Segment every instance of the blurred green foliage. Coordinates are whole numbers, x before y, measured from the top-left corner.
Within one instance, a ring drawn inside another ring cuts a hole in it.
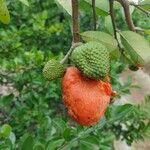
[[[9,25],[0,24],[0,85],[6,85],[10,84],[16,89],[15,93],[10,93],[9,95],[5,96],[0,95],[0,149],[5,150],[17,149],[28,150],[54,150],[59,148],[62,150],[69,150],[73,149],[88,150],[111,150],[112,145],[114,138],[126,140],[129,145],[134,141],[144,138],[149,133],[150,129],[149,117],[150,115],[146,106],[150,105],[150,96],[146,97],[145,103],[141,106],[134,106],[128,104],[121,106],[110,105],[105,117],[101,121],[99,124],[93,127],[83,127],[72,122],[67,115],[61,99],[60,80],[48,82],[43,79],[42,72],[43,65],[52,58],[61,59],[70,47],[72,41],[69,16],[63,13],[57,6],[54,1],[32,0],[29,7],[15,0],[8,0],[8,7],[11,17],[11,21]],[[129,93],[132,86],[132,82],[131,78],[123,85],[118,81],[119,75],[125,68],[127,66],[119,61],[112,61],[111,78],[114,89],[121,95]],[[81,31],[89,30],[92,26],[90,13],[87,14],[81,13]],[[141,13],[135,12],[136,14],[133,19],[137,21],[137,24],[142,26],[147,27],[145,20],[141,21],[137,18],[141,17]],[[106,30],[104,26],[104,17],[100,18],[102,30]],[[122,19],[118,19],[118,27],[127,28],[122,26]]]

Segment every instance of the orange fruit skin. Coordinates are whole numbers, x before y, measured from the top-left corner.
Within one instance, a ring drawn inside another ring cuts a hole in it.
[[[102,81],[89,79],[83,76],[77,68],[73,67],[68,67],[70,68],[67,68],[66,72],[62,80],[62,91],[63,101],[68,111],[69,116],[74,120],[80,124],[86,126],[90,126],[96,124],[103,116],[110,102],[110,100],[112,89],[110,83],[107,83]]]

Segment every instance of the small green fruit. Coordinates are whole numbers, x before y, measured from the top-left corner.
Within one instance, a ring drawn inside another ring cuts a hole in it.
[[[106,47],[100,43],[92,41],[75,48],[73,52],[72,51],[71,60],[76,67],[86,76],[93,79],[104,79],[105,76],[109,74],[110,66],[110,60],[109,53]]]
[[[4,137],[5,138],[9,136],[10,134],[12,129],[10,125],[9,124],[5,124],[1,127],[0,132],[0,137]]]
[[[43,70],[43,74],[44,78],[48,80],[52,80],[62,77],[64,73],[65,69],[64,65],[59,62],[56,60],[52,60],[48,61],[45,65]]]

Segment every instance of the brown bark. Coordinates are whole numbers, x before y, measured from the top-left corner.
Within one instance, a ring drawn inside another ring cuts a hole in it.
[[[79,30],[79,23],[78,19],[79,13],[78,15],[79,10],[78,12],[79,3],[78,5],[78,0],[72,0],[72,24],[73,30],[72,28],[73,32],[73,43],[78,43],[80,41]]]

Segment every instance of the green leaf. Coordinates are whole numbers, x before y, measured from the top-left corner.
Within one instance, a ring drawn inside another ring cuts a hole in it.
[[[42,144],[38,143],[36,145],[35,143],[33,150],[44,150],[44,146]]]
[[[0,140],[0,150],[14,150],[13,147],[12,143],[11,143],[10,139],[6,139],[3,141],[4,140]]]
[[[138,5],[144,9],[150,11],[150,0],[143,0],[145,1],[141,1]]]
[[[99,146],[84,140],[80,140],[80,145],[79,143],[80,150],[99,150]]]
[[[8,94],[10,95],[7,95],[1,98],[0,104],[2,105],[5,106],[11,105],[10,104],[12,101],[14,97],[14,95],[12,94]],[[1,104],[1,103],[2,103],[3,104]]]
[[[53,123],[55,128],[56,128],[58,133],[63,133],[66,128],[66,123],[60,118],[55,118],[54,120],[53,118]]]
[[[150,44],[140,35],[134,32],[130,31],[122,31],[124,32],[120,32],[121,38],[122,43],[125,48],[126,52],[128,53],[135,64],[138,65],[143,66],[144,64],[144,60],[146,64],[147,63],[150,62]]]
[[[28,149],[33,150],[34,141],[32,137],[30,136],[28,136],[24,141],[22,145],[22,149],[20,150],[30,150]]]
[[[71,0],[55,0],[56,3],[63,7],[64,10],[70,15],[72,15],[72,9]]]
[[[28,0],[18,0],[27,6],[29,6],[29,4]]]
[[[87,11],[91,10],[91,4],[90,4],[87,2],[83,0],[80,0],[79,3],[80,9],[83,11]]]
[[[14,133],[12,131],[9,136],[9,138],[12,144],[14,145],[16,140],[16,137]]]
[[[105,16],[109,15],[109,5],[108,1],[104,0],[96,0],[95,2],[96,10],[97,14],[101,16]],[[93,1],[89,0],[83,0],[86,2],[90,4],[91,6],[92,3],[91,2]]]
[[[119,2],[115,1],[114,2],[114,9],[120,9],[122,6]]]
[[[96,0],[95,4],[97,8],[98,8],[102,11],[104,11],[108,16],[109,12],[109,2],[105,0],[101,0],[100,2],[100,0]]]
[[[5,0],[0,0],[0,21],[5,24],[8,24],[10,21],[10,17],[9,12],[7,8]]]
[[[10,125],[9,124],[5,124],[1,127],[0,132],[0,137],[4,137],[5,138],[9,136],[10,134],[12,129]]]
[[[145,29],[144,32],[149,35],[150,35],[150,29]]]
[[[69,140],[77,134],[76,128],[66,128],[63,133],[63,138],[64,136],[65,140]]]
[[[59,139],[57,140],[49,141],[47,145],[46,150],[55,150],[62,145],[65,141],[64,139]]]
[[[106,17],[105,18],[105,27],[108,32],[112,35],[113,33],[113,28],[111,18],[112,17],[108,16]]]
[[[110,52],[116,49],[117,47],[117,43],[115,39],[110,35],[104,32],[98,31],[87,31],[82,33],[81,32],[81,36],[83,40],[87,42],[90,41],[96,41],[101,43],[105,45]]]
[[[99,150],[99,139],[94,136],[87,136],[89,137],[80,140],[80,149],[83,150]]]
[[[118,120],[121,119],[119,120],[123,119],[124,116],[128,114],[128,112],[129,112],[134,108],[133,105],[129,104],[123,104],[125,105],[115,106],[116,105],[109,106],[108,111],[107,109],[106,115],[107,119],[116,120]],[[118,118],[120,119],[117,119]]]
[[[104,145],[101,144],[100,147],[101,150],[112,150],[112,148],[110,146]]]
[[[107,137],[104,138],[106,139],[102,139],[102,143],[106,145],[111,145],[112,141],[116,140],[115,139],[115,135],[112,133],[107,133]],[[100,144],[101,146],[101,143]]]
[[[116,49],[110,52],[110,58],[116,60],[116,59],[120,58],[121,54],[119,50],[119,48]]]

